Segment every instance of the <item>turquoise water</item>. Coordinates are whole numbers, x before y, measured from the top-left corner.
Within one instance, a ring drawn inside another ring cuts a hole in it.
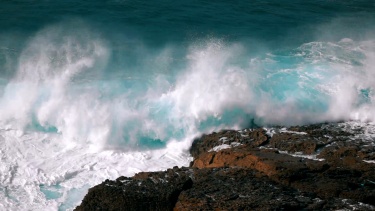
[[[277,125],[291,125],[344,120],[375,121],[374,89],[375,43],[375,1],[289,1],[167,1],[163,0],[153,1],[42,1],[9,1],[0,3],[0,151],[2,158],[0,191],[0,209],[19,210],[32,205],[32,210],[41,209],[51,206],[61,210],[71,209],[79,202],[88,188],[104,179],[151,169],[184,163],[187,159],[168,144],[185,143],[202,134],[222,129]],[[116,152],[125,157],[126,168],[121,167]],[[162,149],[169,151],[159,156],[152,153]]]
[[[61,190],[62,187],[59,184],[50,186],[45,185],[41,184],[43,185],[39,185],[41,191],[45,196],[47,200],[56,199],[60,198],[62,195],[62,193],[58,190]]]

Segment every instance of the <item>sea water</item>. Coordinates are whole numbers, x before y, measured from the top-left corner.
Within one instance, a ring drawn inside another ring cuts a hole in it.
[[[187,166],[191,160],[188,150],[192,140],[202,134],[225,128],[240,129],[256,124],[261,126],[306,124],[329,121],[342,121],[373,122],[375,118],[374,92],[375,84],[375,3],[371,1],[248,1],[120,1],[42,1],[10,1],[0,3],[0,210],[69,210],[78,205],[89,188],[107,179],[114,179],[122,175],[131,176],[136,172],[164,170],[174,166]]]

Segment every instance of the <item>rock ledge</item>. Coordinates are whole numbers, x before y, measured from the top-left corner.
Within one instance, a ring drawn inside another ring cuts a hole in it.
[[[90,189],[80,205],[74,210],[335,210],[339,209],[354,210],[375,210],[375,144],[374,140],[375,134],[369,133],[364,125],[357,126],[346,123],[334,123],[285,128],[278,127],[269,129],[248,129],[239,131],[227,130],[203,136],[193,142],[190,152],[194,159],[190,167],[175,168],[160,172],[141,172],[132,177],[120,177],[114,181],[107,180],[100,184]]]

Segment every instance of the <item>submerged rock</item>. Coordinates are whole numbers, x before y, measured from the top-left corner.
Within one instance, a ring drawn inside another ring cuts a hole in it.
[[[238,131],[228,130],[203,136],[193,142],[190,152],[194,158],[190,167],[175,168],[162,172],[142,172],[130,178],[126,177],[121,177],[114,181],[108,180],[90,189],[81,204],[75,210],[329,210],[344,209],[375,210],[375,165],[374,158],[375,150],[373,136],[369,135],[363,136],[360,127],[353,130],[342,124],[319,124],[307,126],[284,128],[258,129],[250,129]]]

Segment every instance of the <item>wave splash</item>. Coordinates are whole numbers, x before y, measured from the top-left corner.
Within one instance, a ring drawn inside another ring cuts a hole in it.
[[[0,101],[0,116],[3,127],[58,133],[73,144],[78,141],[100,149],[106,146],[118,147],[123,146],[132,148],[144,141],[144,146],[155,144],[162,147],[165,141],[225,127],[246,127],[254,118],[258,125],[273,124],[302,124],[325,121],[347,120],[352,119],[366,121],[374,120],[374,109],[372,103],[374,84],[371,79],[373,75],[374,41],[356,42],[347,38],[335,43],[329,42],[317,42],[307,43],[295,49],[270,53],[249,58],[247,50],[239,44],[227,44],[221,40],[212,40],[189,47],[178,65],[172,63],[166,66],[173,69],[174,77],[159,72],[152,66],[138,67],[147,71],[139,71],[124,67],[114,74],[108,61],[111,55],[110,47],[90,30],[78,25],[81,30],[70,32],[67,25],[57,25],[42,30],[31,40],[18,59],[17,71],[12,80],[3,87],[3,94]],[[154,61],[168,57],[164,48]]]
[[[216,39],[193,43],[187,49],[167,47],[148,57],[152,62],[146,62],[137,67],[113,64],[113,57],[120,58],[130,52],[114,51],[110,43],[82,23],[52,25],[40,31],[30,40],[17,59],[16,71],[12,79],[2,79],[0,105],[0,121],[3,161],[1,165],[2,175],[0,188],[5,191],[0,197],[11,207],[26,205],[67,208],[77,203],[72,194],[79,189],[83,193],[87,188],[84,184],[94,185],[106,178],[115,178],[121,175],[130,175],[138,171],[157,170],[176,165],[188,165],[189,157],[186,152],[192,139],[198,135],[225,128],[238,129],[252,124],[263,125],[281,124],[286,125],[345,120],[375,121],[375,108],[373,102],[375,84],[373,80],[375,55],[375,40],[356,41],[344,39],[337,42],[316,42],[306,43],[296,48],[250,56],[249,50],[240,43],[235,44]]]

